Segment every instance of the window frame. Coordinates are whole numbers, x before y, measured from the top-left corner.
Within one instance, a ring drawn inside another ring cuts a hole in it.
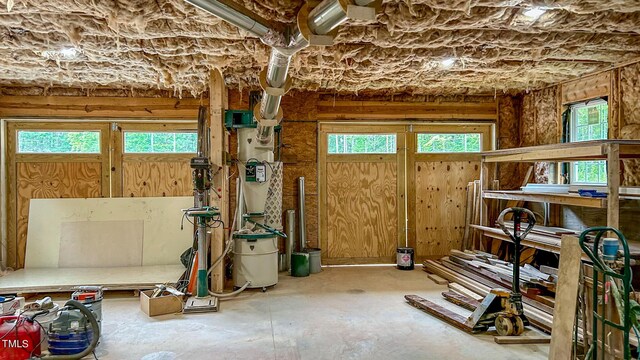
[[[17,128],[14,133],[15,139],[15,155],[72,155],[76,156],[81,155],[100,155],[103,150],[103,135],[101,129],[67,129],[45,128],[47,127],[39,128]],[[24,152],[20,151],[20,132],[29,133],[96,133],[98,142],[97,147],[97,151],[93,152],[42,152],[26,151]]]
[[[368,155],[396,155],[398,152],[398,133],[389,133],[385,132],[379,133],[353,132],[327,132],[327,143],[326,154],[329,156],[343,155],[347,156]],[[394,142],[393,148],[393,152],[338,152],[332,153],[330,147],[330,138],[335,135],[336,136],[389,136],[393,136]]]
[[[415,139],[416,143],[415,150],[416,154],[429,154],[433,155],[444,154],[480,154],[483,150],[483,132],[471,132],[473,131],[465,132],[431,132],[421,131],[415,133]],[[478,135],[478,151],[446,151],[438,152],[420,151],[420,146],[419,139],[420,135],[465,135],[465,148],[466,146],[466,135]]]
[[[579,185],[607,185],[606,166],[606,160],[597,160],[595,161],[574,161],[570,163],[569,178],[569,183]],[[577,122],[577,117],[578,109],[606,104],[609,107],[608,100],[599,98],[576,103],[569,105],[570,112],[569,123],[569,142],[571,143],[587,141],[602,140],[600,139],[576,140],[578,127]],[[579,163],[595,163],[604,164],[605,170],[604,182],[599,182],[577,181],[577,167]],[[602,139],[608,139],[609,129],[609,116],[607,111],[607,117],[606,136]]]
[[[185,154],[192,155],[197,153],[197,129],[181,129],[153,130],[131,129],[122,129],[122,148],[121,150],[123,155],[187,155]],[[127,140],[127,133],[139,133],[152,134],[152,139],[154,134],[170,134],[187,133],[196,135],[196,149],[192,152],[129,152],[126,150]]]

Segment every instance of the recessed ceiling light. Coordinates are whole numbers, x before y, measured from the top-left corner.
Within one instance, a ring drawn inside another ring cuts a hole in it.
[[[442,60],[441,63],[444,67],[451,67],[455,62],[456,61],[455,58],[449,58]]]
[[[538,18],[547,11],[541,8],[536,7],[527,10],[523,12],[523,16],[524,15],[529,18],[534,20]]]
[[[48,50],[43,52],[42,55],[46,58],[50,59],[63,60],[71,60],[77,58],[80,52],[79,50],[73,47],[68,47],[55,50]]]

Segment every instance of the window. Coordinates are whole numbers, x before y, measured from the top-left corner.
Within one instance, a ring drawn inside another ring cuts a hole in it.
[[[197,153],[197,132],[141,132],[125,131],[124,136],[124,153]]]
[[[396,134],[328,134],[328,154],[396,154]]]
[[[571,127],[570,138],[572,142],[607,139],[608,137],[608,105],[606,100],[595,100],[583,103],[571,105]],[[581,161],[572,163],[571,180],[572,183],[582,183],[605,184],[607,178],[606,161]]]
[[[452,153],[475,152],[479,152],[481,149],[481,134],[477,133],[450,133],[446,134],[442,133],[438,134],[430,133],[417,134],[417,153]]]
[[[21,130],[17,132],[17,153],[100,153],[100,131],[55,131],[33,130]]]

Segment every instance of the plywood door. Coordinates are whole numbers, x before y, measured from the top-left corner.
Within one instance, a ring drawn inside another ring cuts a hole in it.
[[[350,162],[342,163],[327,163],[327,213],[328,259],[351,259],[356,262],[368,259],[376,261],[387,261],[394,256],[397,243],[397,208],[398,204],[396,196],[397,176],[397,164],[387,162]]]
[[[12,179],[9,184],[9,205],[7,253],[7,262],[9,267],[20,268],[24,267],[29,215],[30,200],[44,198],[85,198],[107,196],[109,188],[108,179],[108,157],[104,155],[108,146],[108,126],[104,124],[89,124],[67,123],[61,124],[39,123],[31,123],[15,124],[8,125],[8,152],[11,156],[9,162],[9,178]],[[97,154],[16,154],[16,134],[19,129],[46,130],[101,130],[101,152]]]
[[[154,197],[177,196],[185,196],[192,195],[192,190],[191,171],[188,157],[174,161],[155,161],[151,159],[140,159],[139,156],[137,160],[127,160],[123,161],[123,196],[128,197]]]
[[[440,257],[448,254],[451,249],[459,249],[463,235],[465,225],[466,191],[467,183],[480,177],[480,163],[476,161],[433,161],[431,162],[416,162],[414,166],[415,178],[416,256],[421,257]]]
[[[189,196],[193,195],[193,190],[190,160],[195,154],[166,154],[150,153],[142,154],[138,153],[132,154],[124,153],[124,132],[132,131],[156,132],[194,130],[196,124],[188,123],[166,123],[162,124],[142,123],[127,123],[119,125],[113,136],[113,147],[117,155],[114,162],[120,165],[115,167],[115,196],[132,197],[156,197]]]

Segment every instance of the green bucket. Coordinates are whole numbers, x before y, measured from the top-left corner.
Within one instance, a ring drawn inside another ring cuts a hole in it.
[[[309,257],[309,253],[296,252],[291,254],[291,275],[295,277],[304,277],[309,276],[310,270]]]

